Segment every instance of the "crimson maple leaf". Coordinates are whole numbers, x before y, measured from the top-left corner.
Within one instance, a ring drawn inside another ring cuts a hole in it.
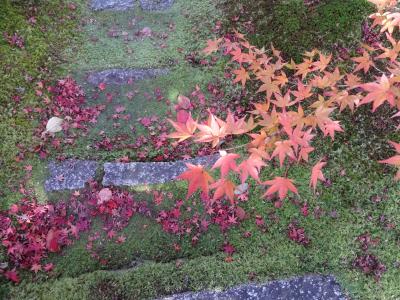
[[[280,200],[283,200],[286,196],[289,190],[296,194],[298,193],[297,189],[293,184],[293,180],[287,178],[281,177],[276,177],[272,180],[264,181],[263,185],[269,185],[270,187],[263,196],[266,197],[278,192],[278,193]]]
[[[209,190],[209,183],[215,182],[214,181],[214,179],[205,171],[203,167],[198,165],[198,166],[188,163],[185,165],[189,168],[188,169],[187,171],[178,176],[178,179],[187,180],[189,184],[187,196],[188,199],[197,189],[200,189],[203,193],[208,194]]]
[[[312,169],[312,170],[310,182],[310,187],[312,186],[315,192],[318,180],[325,181],[324,175],[323,174],[321,170],[326,164],[326,162],[321,162],[320,160]]]
[[[18,274],[15,269],[14,269],[10,271],[6,271],[4,274],[5,277],[9,280],[13,281],[15,283],[19,283],[20,279],[18,275]]]

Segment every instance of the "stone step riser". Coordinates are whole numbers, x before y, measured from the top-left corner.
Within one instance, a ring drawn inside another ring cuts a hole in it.
[[[163,184],[174,180],[187,169],[186,163],[211,167],[219,157],[218,155],[210,155],[212,156],[200,157],[191,159],[172,162],[153,162],[145,163],[141,162],[125,163],[105,163],[103,167],[104,171],[103,186],[134,186],[150,184]],[[75,190],[84,188],[86,183],[93,179],[100,168],[100,164],[96,161],[84,160],[77,160],[71,159],[58,163],[54,162],[50,162],[49,167],[50,176],[45,182],[45,189],[47,192],[67,190]]]

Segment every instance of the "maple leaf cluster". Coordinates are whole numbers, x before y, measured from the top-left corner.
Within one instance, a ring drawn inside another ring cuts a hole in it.
[[[202,234],[208,231],[210,225],[217,225],[222,233],[226,233],[230,229],[238,225],[246,218],[246,214],[243,209],[239,206],[239,202],[232,203],[229,201],[210,201],[206,193],[201,194],[202,202],[206,204],[203,207],[203,213],[200,213],[195,201],[191,205],[186,203],[181,199],[175,201],[174,207],[168,210],[161,210],[158,214],[156,220],[162,227],[163,231],[180,237],[187,236],[191,238],[192,245],[196,245]],[[159,200],[160,194],[156,194],[153,200],[157,203]],[[180,251],[180,247],[176,247],[176,251]],[[246,201],[243,197],[241,201]]]
[[[72,244],[74,240],[80,238],[80,233],[91,229],[93,218],[98,217],[103,223],[103,228],[108,238],[118,243],[124,242],[124,236],[116,237],[117,233],[127,226],[131,218],[137,213],[139,213],[149,217],[150,213],[145,201],[138,202],[127,192],[114,189],[102,188],[95,182],[90,182],[88,187],[81,192],[74,192],[68,202],[61,201],[55,204],[39,204],[34,199],[24,198],[16,204],[12,205],[9,210],[0,212],[0,238],[1,244],[5,249],[8,260],[5,268],[0,267],[0,273],[10,280],[19,283],[18,271],[22,269],[36,272],[43,271],[50,272],[54,267],[52,263],[43,265],[42,261],[52,253],[60,252],[64,247]],[[93,242],[101,237],[99,233],[95,233],[89,240],[87,248],[93,258],[100,259],[100,255],[93,248]]]
[[[34,148],[34,152],[39,154],[41,158],[46,158],[49,152],[48,148],[51,147],[56,150],[60,150],[63,145],[72,145],[77,137],[83,135],[87,134],[90,124],[96,123],[99,115],[105,109],[105,105],[97,105],[89,107],[85,106],[86,102],[86,98],[82,88],[78,85],[74,79],[68,77],[57,81],[55,85],[46,87],[44,82],[39,82],[36,92],[37,95],[42,97],[45,108],[26,108],[25,111],[28,114],[35,112],[40,114],[41,124],[36,129],[35,133],[40,142]],[[47,122],[50,117],[59,117],[63,119],[62,128],[63,133],[62,138],[49,133],[44,134]],[[48,92],[51,98],[47,95]]]
[[[371,246],[375,246],[380,243],[379,239],[373,239],[369,233],[364,233],[357,237],[357,241],[358,241],[360,245],[361,251],[353,261],[352,263],[353,267],[357,268],[365,274],[374,277],[375,281],[379,281],[384,273],[385,273],[387,269],[385,265],[380,261],[376,255],[370,253],[369,248]]]
[[[237,186],[232,178],[239,178],[241,186],[250,177],[260,184],[267,186],[265,197],[278,196],[281,202],[290,192],[298,194],[294,179],[287,178],[288,170],[292,164],[307,163],[310,155],[314,150],[312,142],[319,133],[334,140],[336,134],[344,130],[334,116],[347,109],[352,112],[360,106],[372,104],[372,113],[385,104],[396,110],[400,110],[400,66],[398,59],[400,44],[392,34],[400,26],[397,13],[381,11],[370,16],[373,21],[371,31],[380,26],[377,40],[370,45],[362,44],[358,50],[359,56],[347,58],[347,68],[340,68],[332,54],[327,54],[315,49],[304,54],[303,62],[285,61],[280,52],[272,46],[267,50],[253,47],[242,34],[238,33],[209,41],[204,51],[207,56],[219,52],[231,59],[228,63],[235,83],[240,84],[243,90],[253,91],[265,100],[252,103],[255,108],[239,118],[228,111],[225,118],[218,117],[210,111],[206,121],[195,120],[189,113],[187,118],[170,121],[176,131],[168,136],[181,142],[191,139],[196,143],[207,143],[219,150],[226,140],[234,136],[248,135],[250,142],[246,144],[247,154],[241,155],[222,150],[220,158],[212,168],[221,170],[219,179],[215,179],[201,166],[188,165],[188,170],[178,178],[189,181],[188,198],[197,190],[207,194],[213,191],[212,202],[224,198],[234,202]],[[275,165],[276,160],[285,174],[263,182],[258,178],[262,168]],[[316,191],[318,181],[326,181],[321,169],[329,163],[321,160],[311,170],[310,186]],[[400,167],[397,156],[380,162]],[[375,3],[381,8],[392,9],[394,1],[387,1],[383,3]],[[399,153],[398,144],[391,142]],[[392,117],[400,117],[399,112]]]
[[[4,32],[3,35],[4,38],[10,46],[17,47],[21,49],[24,49],[25,47],[25,42],[23,37],[21,36],[16,32],[11,35],[6,32]]]

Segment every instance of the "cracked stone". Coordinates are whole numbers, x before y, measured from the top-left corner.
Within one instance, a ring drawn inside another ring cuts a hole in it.
[[[189,163],[197,165],[212,166],[219,157],[219,155],[207,156],[173,162],[151,162],[145,163],[141,162],[125,163],[105,163],[104,168],[105,174],[103,180],[103,186],[132,186],[148,184],[159,184],[168,182],[174,180],[187,169],[186,163]]]
[[[140,3],[143,10],[154,11],[165,10],[171,8],[174,3],[174,0],[140,0]]]
[[[91,3],[91,9],[96,11],[99,10],[118,10],[116,11],[132,9],[134,6],[134,0],[92,0]]]
[[[60,163],[50,162],[48,166],[50,173],[50,177],[45,182],[45,190],[49,192],[51,191],[68,190],[74,190],[84,188],[86,183],[90,180],[94,178],[99,165],[96,161],[81,160],[77,160],[69,159],[71,160],[66,160]]]
[[[111,70],[106,70],[89,74],[88,78],[88,82],[94,85],[97,85],[101,83],[112,84],[118,85],[127,84],[131,80],[135,80],[133,81],[148,79],[168,74],[169,70],[167,69],[109,69]]]
[[[237,286],[224,291],[204,291],[193,293],[176,294],[162,299],[163,300],[241,300],[245,299],[262,300],[345,300],[347,299],[341,290],[340,286],[334,277],[330,275],[326,276],[314,275],[299,277],[283,280],[272,281],[262,285],[250,284]]]

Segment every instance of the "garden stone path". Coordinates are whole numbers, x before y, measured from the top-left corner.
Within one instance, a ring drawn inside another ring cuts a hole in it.
[[[97,85],[101,83],[111,84],[118,85],[126,84],[130,80],[134,80],[134,81],[154,78],[159,76],[168,74],[169,70],[164,68],[165,69],[115,69],[105,70],[98,72],[92,72],[88,77],[88,82],[94,85]]]
[[[105,175],[103,179],[103,186],[134,186],[146,184],[162,184],[174,180],[187,169],[186,163],[211,167],[219,157],[219,155],[213,155],[211,156],[201,157],[173,162],[154,162],[144,163],[140,162],[128,163],[105,163],[104,166]]]
[[[79,160],[69,159],[71,160],[66,160],[60,163],[50,162],[48,168],[50,172],[50,177],[45,182],[45,189],[47,192],[65,190],[74,190],[84,188],[85,185],[89,180],[94,178],[99,165],[96,161],[83,160]]]
[[[187,293],[174,295],[161,299],[164,300],[223,300],[244,300],[248,299],[261,300],[347,300],[339,285],[333,276],[329,276],[309,275],[311,276],[298,277],[285,280],[272,281],[262,285],[251,284],[234,287],[225,291],[205,291],[194,293]]]
[[[150,162],[146,163],[140,162],[125,163],[107,162],[103,166],[97,161],[69,159],[62,162],[50,162],[48,167],[50,176],[45,182],[45,191],[74,190],[84,188],[86,183],[92,179],[103,169],[104,173],[102,180],[103,186],[133,186],[149,184],[162,184],[176,179],[177,176],[186,170],[186,163],[211,167],[218,158],[218,154],[172,162]],[[164,300],[238,299],[295,300],[308,300],[312,299],[321,300],[345,300],[346,298],[342,292],[339,284],[333,276],[308,275],[310,276],[297,277],[284,280],[271,281],[261,285],[251,284],[237,286],[224,291],[205,291],[172,295],[162,299]],[[141,69],[114,68],[91,72],[87,78],[88,83],[95,85],[102,83],[113,85],[123,85],[130,81],[151,79],[168,74],[169,70],[164,68]],[[142,9],[144,11],[162,11],[167,10],[173,6],[175,0],[89,0],[90,8],[94,11],[101,11],[105,10],[118,11]]]
[[[209,167],[213,165],[220,155],[212,155],[210,156],[200,157],[172,162],[154,162],[114,163],[105,163],[104,168],[105,174],[103,180],[103,186],[135,186],[149,184],[160,184],[175,180],[175,178],[186,170],[186,163],[205,166]],[[84,188],[86,183],[95,177],[97,171],[100,167],[96,161],[70,159],[60,163],[52,162],[49,165],[50,176],[45,183],[45,188],[47,192],[66,190],[74,190]]]
[[[113,10],[123,10],[132,9],[134,6],[134,0],[92,0],[91,3],[91,9],[96,11],[100,10],[104,10],[108,9]]]
[[[168,9],[169,8],[174,4],[174,0],[140,0],[140,3],[143,10],[155,11]]]

